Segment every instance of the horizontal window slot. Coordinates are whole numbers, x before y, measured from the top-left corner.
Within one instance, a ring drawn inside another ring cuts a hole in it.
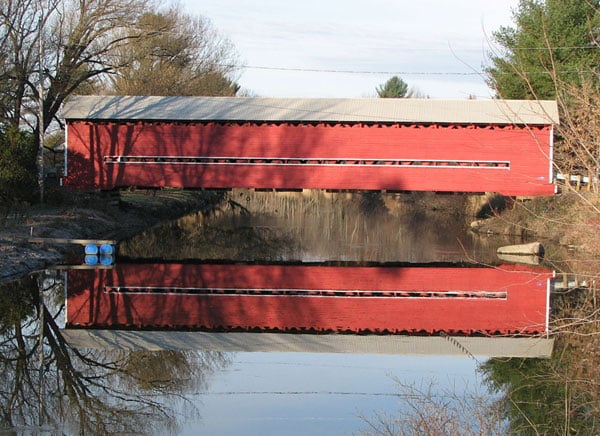
[[[109,293],[130,294],[139,294],[152,295],[157,294],[221,296],[269,296],[282,297],[295,296],[318,297],[394,298],[445,299],[507,299],[507,291],[487,291],[473,290],[469,291],[453,290],[447,291],[393,290],[341,290],[303,289],[274,289],[252,288],[219,288],[173,287],[161,287],[105,286],[104,291]]]
[[[277,158],[271,157],[267,158],[259,157],[205,157],[183,156],[104,156],[104,163],[109,164],[162,164],[167,165],[171,164],[186,165],[214,165],[277,166],[378,166],[434,168],[477,168],[510,169],[510,161],[496,160],[449,160],[427,159],[368,159],[346,158]]]

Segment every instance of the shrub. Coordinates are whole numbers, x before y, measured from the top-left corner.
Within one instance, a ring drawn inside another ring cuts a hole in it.
[[[11,128],[5,129],[0,127],[0,202],[5,206],[25,201],[30,201],[34,199],[37,192],[36,151],[35,137],[30,133]]]

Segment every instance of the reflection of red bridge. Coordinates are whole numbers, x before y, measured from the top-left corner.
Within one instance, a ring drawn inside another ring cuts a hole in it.
[[[315,266],[309,265],[152,264],[117,264],[114,269],[84,270],[70,270],[68,274],[67,327],[106,328],[176,329],[321,332],[421,333],[476,334],[538,334],[547,332],[549,284],[552,273],[545,269],[519,266],[504,266],[496,268]]]
[[[559,121],[555,102],[510,101],[502,100],[334,99],[203,98],[184,97],[74,97],[65,106],[63,112],[67,127],[67,164],[65,182],[68,187],[104,189],[129,186],[154,187],[303,189],[485,192],[498,192],[508,195],[545,195],[554,193],[552,165],[552,124]]]

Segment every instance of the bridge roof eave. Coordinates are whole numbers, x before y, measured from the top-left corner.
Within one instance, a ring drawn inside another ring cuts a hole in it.
[[[151,121],[224,121],[247,122],[320,122],[415,123],[523,125],[551,125],[559,122],[557,105],[555,101],[517,100],[504,100],[492,99],[482,100],[394,99],[367,98],[363,99],[228,97],[121,96],[120,96],[73,96],[64,103],[61,116],[66,120]]]

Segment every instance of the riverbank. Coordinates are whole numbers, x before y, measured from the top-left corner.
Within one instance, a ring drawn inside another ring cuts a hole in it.
[[[129,238],[162,221],[178,218],[187,214],[202,210],[208,210],[221,201],[223,195],[219,192],[174,190],[140,190],[125,192],[112,196],[96,193],[62,192],[59,200],[48,204],[17,208],[13,208],[0,217],[0,282],[10,281],[31,272],[56,264],[71,257],[81,257],[82,248],[78,246],[52,243],[36,244],[27,242],[27,238],[100,239],[111,239],[119,241]]]
[[[114,197],[95,193],[61,192],[61,201],[51,204],[13,209],[0,217],[0,282],[4,282],[60,262],[64,259],[81,257],[81,246],[53,244],[33,244],[26,241],[28,237],[49,238],[111,239],[120,241],[131,237],[162,221],[175,219],[197,211],[212,209],[223,200],[223,193],[206,191],[165,190],[124,191]],[[550,197],[541,197],[509,206],[489,218],[477,221],[474,230],[483,234],[511,235],[521,239],[534,239],[564,248],[560,256],[549,256],[554,260],[575,259],[580,270],[585,266],[586,274],[594,274],[600,255],[600,196],[596,194],[571,192]],[[482,199],[465,200],[463,196],[438,196],[431,194],[419,195],[412,193],[395,202],[360,204],[370,211],[379,207],[384,208],[395,218],[398,214],[397,207],[415,209],[415,219],[423,219],[427,211],[437,212],[446,221],[461,220],[464,214],[475,214],[479,206],[470,204]],[[578,259],[587,259],[594,262],[587,267]]]
[[[561,271],[573,273],[588,280],[597,280],[600,276],[600,194],[589,192],[576,192],[572,191],[548,197],[539,197],[526,201],[519,201],[487,219],[479,220],[472,224],[472,229],[478,233],[511,236],[530,241],[534,240],[539,241],[546,247],[551,247],[545,254],[545,262]]]
[[[552,243],[573,249],[596,257],[600,256],[600,194],[585,192],[568,192],[548,197],[540,197],[525,201],[519,201],[487,219],[478,221],[472,225],[474,231],[481,233],[541,238]]]

